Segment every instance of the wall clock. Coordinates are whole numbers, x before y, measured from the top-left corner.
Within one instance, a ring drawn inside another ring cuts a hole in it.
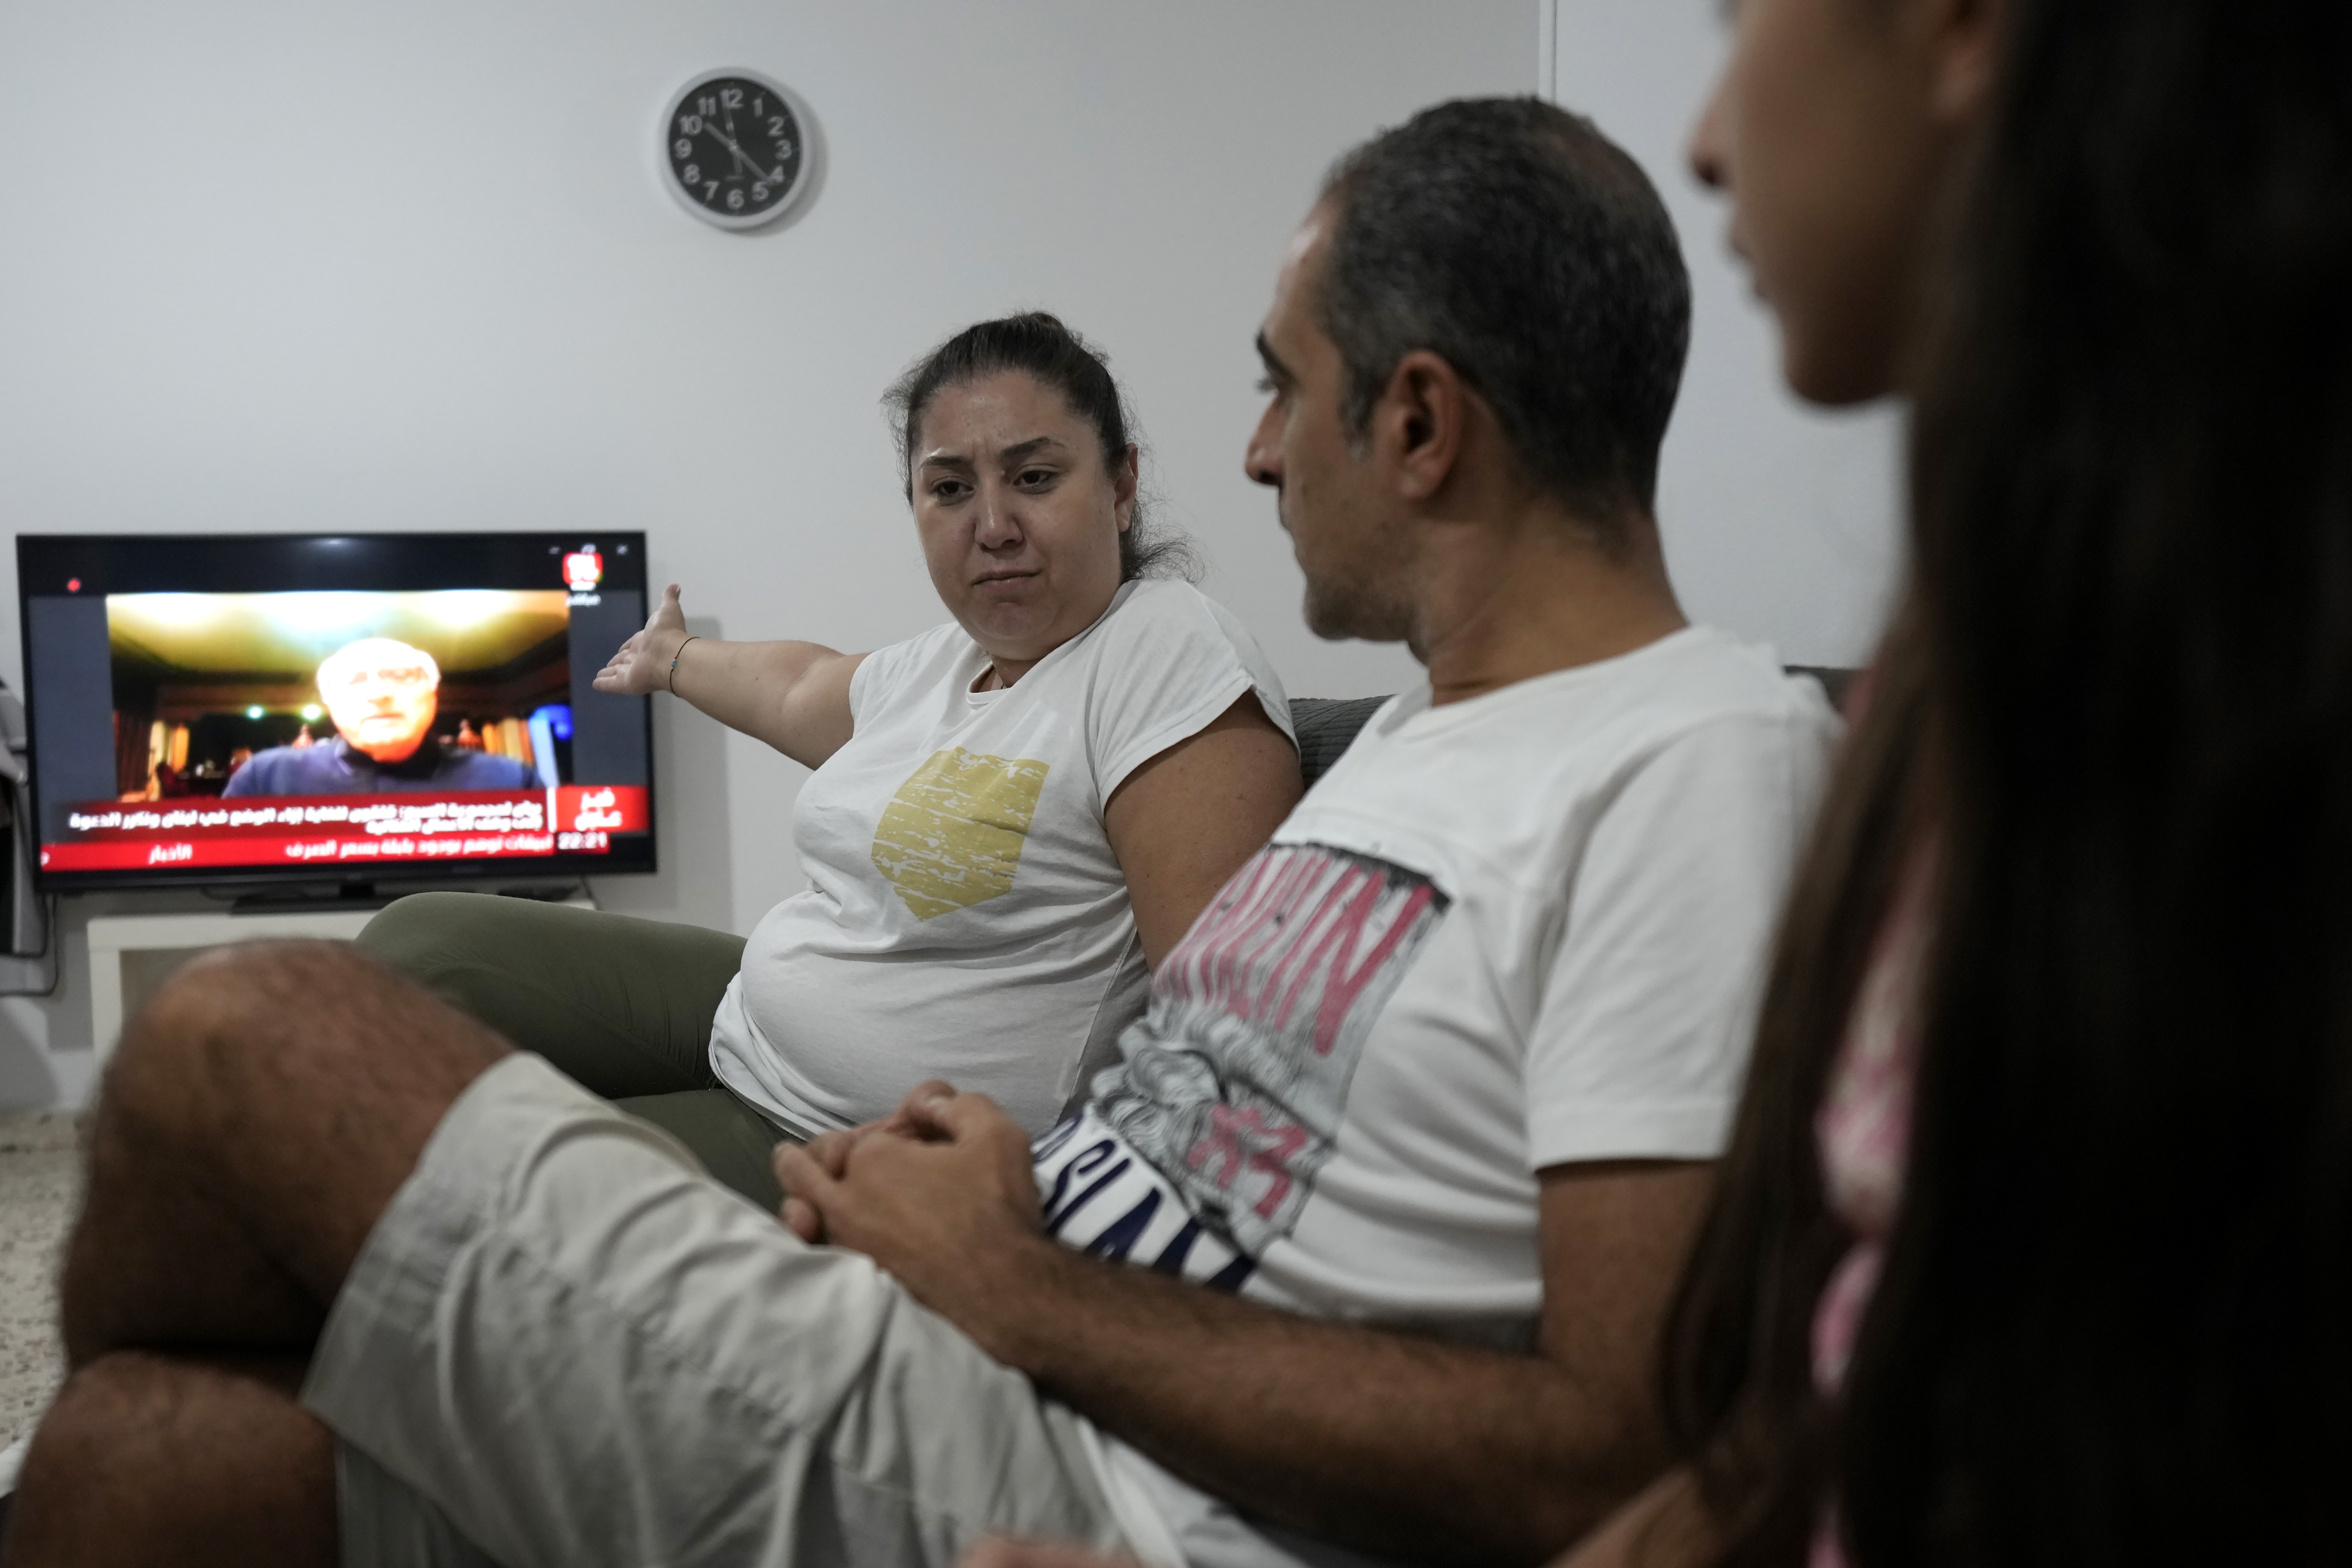
[[[664,122],[664,164],[671,194],[693,215],[725,229],[749,229],[779,218],[804,193],[812,167],[805,113],[784,88],[754,71],[728,68],[698,76],[677,94]]]

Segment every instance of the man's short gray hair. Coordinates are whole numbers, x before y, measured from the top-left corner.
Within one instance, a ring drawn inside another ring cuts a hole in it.
[[[1327,176],[1322,197],[1337,213],[1318,313],[1345,365],[1344,426],[1359,441],[1399,361],[1416,349],[1439,353],[1493,408],[1527,477],[1612,537],[1629,507],[1646,514],[1654,502],[1658,452],[1678,388],[1689,335],[1690,288],[1673,226],[1654,187],[1633,161],[1585,120],[1534,98],[1455,100],[1431,108],[1345,155]]]

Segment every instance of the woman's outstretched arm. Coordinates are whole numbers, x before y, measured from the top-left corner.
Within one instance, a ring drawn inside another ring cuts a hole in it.
[[[593,683],[597,690],[636,695],[669,690],[724,724],[761,740],[796,762],[815,769],[849,740],[854,727],[849,698],[851,678],[864,657],[800,641],[739,643],[693,636],[687,629],[677,585],[670,584],[646,626],[625,642]]]

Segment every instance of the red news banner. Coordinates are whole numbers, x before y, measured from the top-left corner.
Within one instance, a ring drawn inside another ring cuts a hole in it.
[[[439,795],[286,797],[194,798],[148,803],[92,803],[68,814],[73,841],[43,846],[42,867],[60,870],[194,867],[252,868],[303,864],[497,858],[609,853],[611,834],[646,831],[648,814],[644,786],[562,786],[538,792],[462,792]]]

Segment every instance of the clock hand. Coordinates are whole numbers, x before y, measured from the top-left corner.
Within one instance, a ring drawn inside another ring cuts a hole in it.
[[[742,152],[732,133],[732,110],[726,110],[725,115],[727,130],[721,132],[717,125],[710,126],[711,133],[734,157],[740,169],[750,165],[750,160]]]
[[[733,158],[740,172],[747,170],[756,177],[759,173],[758,169],[736,143],[720,137],[721,142]]]
[[[764,181],[770,177],[737,144],[714,131],[713,134],[730,153],[740,170],[747,170],[756,180]]]
[[[772,182],[781,178],[781,164],[773,175],[761,169],[757,163],[751,161],[736,142],[706,121],[705,128],[735,159],[740,166],[749,169],[758,181]]]

